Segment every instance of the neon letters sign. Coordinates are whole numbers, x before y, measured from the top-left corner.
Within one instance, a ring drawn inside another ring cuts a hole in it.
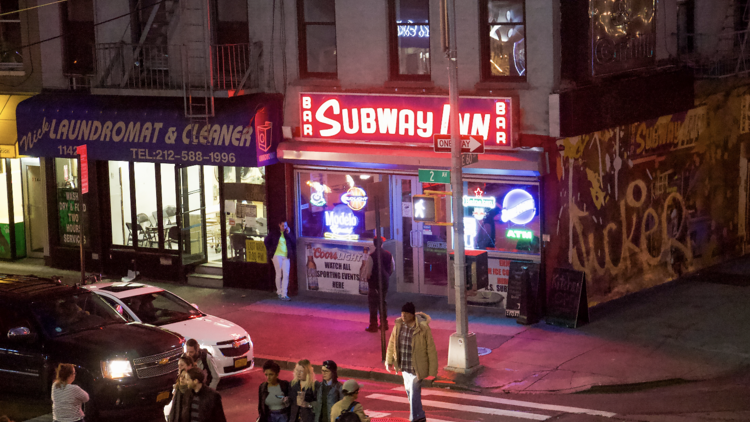
[[[485,197],[468,196],[464,195],[463,198],[463,206],[466,207],[494,208],[496,204],[496,201],[494,197],[490,197],[484,198]]]
[[[412,144],[433,145],[433,135],[448,133],[449,125],[450,107],[448,98],[439,96],[420,96],[300,93],[301,138]],[[485,98],[477,97],[460,97],[459,129],[462,135],[480,136],[485,140],[488,149],[507,149],[513,147],[512,117],[513,105],[510,97]]]
[[[410,20],[405,23],[401,21],[397,21],[398,27],[398,37],[410,37],[425,38],[429,38],[430,34],[430,30],[429,25],[421,24],[416,24]]]
[[[359,238],[358,234],[353,234],[354,228],[358,225],[359,221],[350,208],[345,205],[336,205],[333,210],[325,211],[325,225],[329,227],[332,232],[324,234],[325,238],[355,240]]]
[[[530,230],[510,229],[506,231],[506,238],[516,239],[533,240],[534,232]]]
[[[531,194],[522,189],[513,189],[504,197],[501,215],[501,219],[504,223],[510,221],[518,225],[525,225],[532,221],[536,214],[535,202]]]

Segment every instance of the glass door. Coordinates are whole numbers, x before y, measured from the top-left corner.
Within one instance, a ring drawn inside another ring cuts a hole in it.
[[[183,265],[194,263],[206,260],[206,230],[205,199],[203,193],[203,175],[200,164],[192,166],[179,168],[177,176],[178,186],[178,205],[177,224],[179,228],[179,248]]]
[[[44,211],[45,191],[42,181],[39,158],[23,158],[22,160],[24,179],[24,212],[26,224],[26,239],[28,252],[28,256],[40,258],[43,257],[46,238],[46,220]]]
[[[394,233],[399,246],[398,250],[402,259],[396,261],[404,263],[397,267],[399,291],[437,295],[447,295],[447,237],[448,228],[444,226],[427,225],[413,220],[412,196],[422,194],[425,189],[432,190],[445,190],[445,185],[435,186],[420,183],[417,177],[409,176],[394,176],[392,189],[394,208],[397,214],[395,220],[396,224]]]

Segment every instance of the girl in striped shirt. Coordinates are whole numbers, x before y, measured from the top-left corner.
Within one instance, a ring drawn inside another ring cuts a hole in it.
[[[78,386],[73,384],[76,374],[74,365],[70,364],[59,364],[56,374],[56,379],[53,384],[51,396],[53,403],[53,420],[56,422],[76,422],[83,421],[85,416],[81,405],[89,401],[89,396],[83,389]]]

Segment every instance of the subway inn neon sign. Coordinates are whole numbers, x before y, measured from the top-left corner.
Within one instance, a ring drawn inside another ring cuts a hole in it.
[[[415,145],[424,144],[433,145],[433,134],[449,134],[450,107],[448,97],[431,96],[375,95],[349,94],[300,93],[301,124],[301,138],[314,139],[379,142]],[[512,129],[513,103],[510,97],[461,97],[459,105],[460,134],[484,137],[488,149],[509,149],[514,147],[514,135]]]

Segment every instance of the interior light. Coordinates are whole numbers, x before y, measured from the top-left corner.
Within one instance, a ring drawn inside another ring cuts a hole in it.
[[[371,179],[370,178],[371,176],[369,175],[360,175],[360,179],[365,180]]]

